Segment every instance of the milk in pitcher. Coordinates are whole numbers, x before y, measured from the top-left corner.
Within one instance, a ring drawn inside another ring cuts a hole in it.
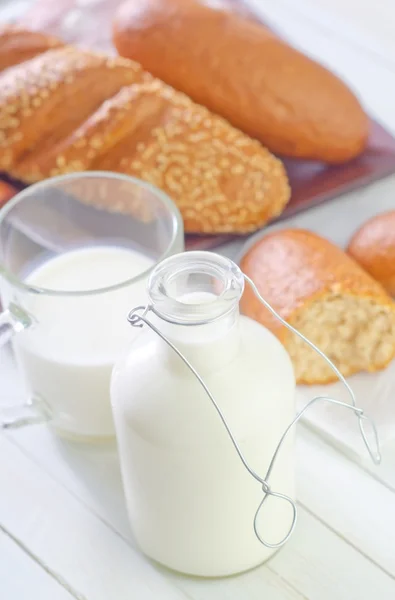
[[[114,434],[109,397],[109,385],[111,372],[114,362],[125,349],[134,333],[127,325],[126,316],[131,304],[146,302],[146,278],[106,291],[90,292],[124,283],[150,269],[155,261],[140,253],[126,248],[107,246],[94,246],[69,251],[45,262],[29,273],[25,280],[26,284],[56,292],[31,295],[26,310],[37,320],[37,325],[21,333],[13,342],[17,360],[25,377],[29,393],[42,399],[47,403],[53,418],[51,423],[59,432],[72,437],[108,437]]]

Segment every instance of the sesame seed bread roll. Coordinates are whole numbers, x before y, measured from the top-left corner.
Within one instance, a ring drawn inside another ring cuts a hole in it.
[[[18,64],[27,60],[50,49],[65,45],[55,37],[37,32],[33,32],[14,25],[0,27],[0,71],[14,65]]]
[[[12,173],[16,163],[26,159],[30,155],[38,156],[74,130],[100,106],[102,102],[117,92],[124,86],[142,79],[144,75],[141,67],[132,61],[118,57],[112,58],[79,50],[67,46],[62,48],[50,50],[18,65],[4,71],[0,76],[0,169]]]
[[[126,87],[105,103],[78,128],[58,144],[47,149],[45,153],[35,153],[12,170],[12,174],[25,181],[32,182],[47,177],[81,170],[110,170],[132,175],[149,182],[165,191],[176,203],[182,214],[186,231],[200,233],[217,233],[222,232],[243,233],[255,230],[282,212],[290,197],[290,190],[283,164],[256,141],[249,138],[223,120],[160,81],[151,79]],[[135,210],[134,199],[127,195],[113,200],[117,210],[127,212]]]
[[[369,129],[369,121],[357,98],[343,82],[328,70],[284,42],[258,21],[239,14],[238,6],[244,2],[196,0],[129,0],[120,6],[115,17],[113,41],[120,55],[136,60],[149,72],[226,119],[246,134],[256,138],[273,152],[281,155],[340,163],[351,159],[363,151],[366,146]]]
[[[375,279],[380,282],[390,295],[395,296],[395,211],[389,211],[376,216],[369,220],[355,233],[350,242],[348,249],[348,253]]]
[[[340,249],[328,241],[308,231],[287,229],[269,234],[259,241],[246,253],[241,262],[241,268],[254,281],[262,295],[285,320],[303,334],[328,356],[345,376],[361,371],[376,371],[384,368],[395,356],[395,304],[379,283],[373,279],[352,259]],[[243,313],[260,322],[274,333],[284,345],[290,355],[294,365],[297,381],[304,384],[328,383],[336,380],[336,376],[322,358],[305,343],[273,317],[254,295],[248,284],[241,303]]]

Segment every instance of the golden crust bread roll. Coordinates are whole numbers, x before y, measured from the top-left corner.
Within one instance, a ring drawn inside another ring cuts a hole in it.
[[[12,66],[18,64],[27,60],[50,49],[65,45],[55,37],[37,32],[30,31],[15,25],[0,26],[0,71]]]
[[[40,153],[52,147],[77,127],[97,109],[103,101],[115,94],[124,86],[140,80],[144,77],[144,72],[137,63],[117,57],[111,58],[66,46],[61,48],[47,51],[30,60],[6,70],[0,75],[0,169],[12,173],[17,163],[31,156],[39,157]]]
[[[263,297],[274,307],[281,317],[303,334],[327,355],[345,376],[361,371],[376,371],[385,367],[395,355],[395,304],[382,287],[352,259],[339,248],[328,241],[309,231],[290,229],[269,234],[259,241],[246,253],[241,262],[241,268],[254,281]],[[244,313],[269,328],[282,342],[289,353],[293,362],[298,382],[306,384],[328,383],[336,380],[336,376],[323,359],[307,345],[272,316],[261,304],[247,285],[241,304]]]
[[[380,282],[385,289],[393,296],[395,296],[395,211],[390,211],[376,216],[366,222],[353,236],[348,247],[348,253],[375,279]]]
[[[341,80],[326,69],[285,43],[260,23],[231,10],[234,2],[225,1],[213,3],[202,0],[129,0],[119,7],[114,23],[113,41],[120,54],[138,61],[147,70],[175,88],[187,94],[195,101],[227,119],[233,125],[249,135],[256,138],[272,151],[281,155],[339,163],[349,160],[362,152],[366,145],[369,127],[369,121],[355,96]]]
[[[48,177],[82,170],[111,170],[136,176],[161,188],[175,201],[182,214],[186,231],[201,233],[235,232],[242,233],[255,230],[282,212],[290,197],[290,190],[283,164],[256,141],[252,140],[206,109],[193,103],[189,98],[147,75],[145,81],[124,88],[88,116],[85,110],[81,125],[74,128],[74,124],[59,122],[62,135],[53,135],[54,124],[51,119],[51,144],[47,143],[47,134],[40,140],[38,118],[34,112],[29,118],[35,133],[35,148],[33,152],[23,154],[25,138],[11,143],[14,163],[9,170],[13,176],[27,182],[33,182]],[[133,198],[113,199],[118,210],[132,210]],[[42,99],[44,114],[48,117],[52,108],[50,91],[47,99]],[[104,75],[111,79],[112,70]],[[46,101],[51,108],[45,111]]]

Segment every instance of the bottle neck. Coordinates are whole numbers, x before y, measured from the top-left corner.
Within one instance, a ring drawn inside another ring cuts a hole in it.
[[[180,350],[196,369],[205,371],[219,367],[233,359],[239,350],[239,301],[244,288],[244,278],[239,268],[231,260],[210,252],[187,252],[167,258],[155,268],[149,280],[148,292],[151,302],[152,309],[156,316],[156,325],[165,336]],[[170,347],[166,355],[180,362],[179,358]]]
[[[162,321],[157,319],[156,324],[165,335],[185,357],[199,373],[207,373],[217,370],[233,361],[236,357],[240,350],[239,310],[237,305],[234,310],[210,323],[192,326],[186,325],[178,325]],[[162,343],[163,357],[173,368],[181,365],[181,361],[172,348]]]

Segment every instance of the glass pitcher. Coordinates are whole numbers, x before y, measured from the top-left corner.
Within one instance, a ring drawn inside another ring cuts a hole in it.
[[[152,186],[131,177],[104,172],[89,172],[54,178],[32,186],[21,192],[0,211],[0,292],[3,312],[0,318],[0,343],[12,338],[19,371],[27,386],[28,403],[22,406],[5,406],[7,390],[1,389],[0,427],[13,427],[47,420],[59,434],[84,440],[105,438],[114,435],[109,395],[109,385],[112,366],[133,335],[123,324],[131,302],[142,302],[146,297],[146,278],[157,262],[174,253],[182,251],[184,242],[182,220],[176,207],[166,195]]]

